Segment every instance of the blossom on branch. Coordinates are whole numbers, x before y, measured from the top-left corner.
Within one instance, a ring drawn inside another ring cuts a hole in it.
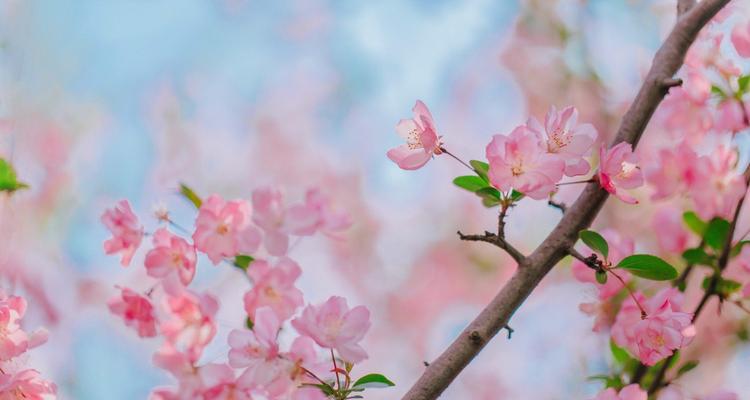
[[[410,119],[402,119],[396,126],[396,131],[407,143],[387,151],[387,156],[401,168],[407,170],[415,170],[420,168],[426,164],[434,155],[442,154],[440,138],[437,133],[432,115],[426,105],[422,101],[418,100],[412,110],[414,114],[414,118]]]

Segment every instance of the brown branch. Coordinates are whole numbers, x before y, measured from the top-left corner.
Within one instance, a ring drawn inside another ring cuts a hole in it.
[[[681,16],[687,12],[695,5],[696,1],[697,0],[678,0],[677,7],[677,13],[678,17]]]
[[[523,254],[509,243],[502,237],[486,230],[483,235],[466,235],[459,231],[457,233],[460,239],[466,241],[480,241],[490,243],[506,251],[520,266],[523,262],[525,258]]]
[[[407,400],[435,400],[483,348],[508,322],[512,315],[551,269],[564,257],[577,239],[579,231],[588,227],[599,212],[608,196],[597,183],[589,183],[573,205],[569,208],[555,228],[533,253],[519,261],[519,267],[511,278],[495,297],[440,356],[435,359],[402,399]],[[672,77],[682,65],[685,54],[701,29],[729,0],[704,0],[694,6],[677,20],[675,26],[655,56],[650,71],[622,121],[612,145],[625,141],[636,147],[652,115],[664,96],[662,82]],[[479,341],[472,339],[478,337]]]

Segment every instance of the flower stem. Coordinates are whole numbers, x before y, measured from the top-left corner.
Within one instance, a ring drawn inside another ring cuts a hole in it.
[[[612,274],[615,278],[619,280],[621,284],[625,287],[631,297],[639,309],[641,313],[641,318],[644,319],[648,316],[645,310],[640,303],[634,294],[632,290],[625,282],[622,278],[611,269],[607,269],[608,272]]]
[[[453,158],[460,163],[468,168],[473,172],[476,173],[477,171],[472,167],[461,159],[453,154],[443,147],[440,147],[440,151],[448,155]]]
[[[341,385],[340,378],[337,365],[335,356],[332,348],[331,350],[331,355],[334,367],[334,369],[336,376],[337,386],[338,390],[341,390]]]

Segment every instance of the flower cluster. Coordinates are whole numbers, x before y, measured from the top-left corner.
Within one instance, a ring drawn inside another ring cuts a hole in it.
[[[360,344],[370,326],[368,310],[363,305],[350,309],[345,299],[333,296],[321,305],[309,305],[295,318],[296,313],[304,304],[303,294],[295,284],[303,270],[289,255],[289,236],[307,236],[319,232],[334,237],[351,225],[349,215],[333,207],[332,202],[317,189],[308,190],[304,202],[286,207],[280,191],[272,188],[260,188],[252,193],[252,200],[226,200],[216,194],[195,202],[198,212],[190,237],[184,237],[162,226],[152,234],[152,245],[145,255],[144,265],[147,274],[158,282],[143,293],[121,286],[118,294],[109,301],[109,309],[143,338],[162,336],[165,342],[154,356],[154,364],[170,373],[177,381],[177,387],[155,389],[150,398],[157,400],[194,398],[213,399],[252,399],[255,395],[268,399],[323,399],[331,395],[340,396],[364,390],[364,386],[353,385],[349,375],[353,366],[367,358],[367,354]],[[195,276],[198,253],[205,254],[213,264],[226,263],[240,269],[252,286],[244,295],[244,307],[247,314],[246,328],[232,330],[227,339],[230,348],[225,362],[200,363],[204,350],[216,338],[218,301],[211,293],[193,291],[189,286]],[[105,211],[102,219],[113,235],[105,244],[106,253],[121,252],[129,263],[145,232],[127,201],[121,201],[115,208]],[[287,350],[282,350],[279,336],[287,322],[299,333]],[[158,221],[167,223],[182,233],[187,233],[163,211],[158,214]],[[324,359],[319,358],[318,348],[329,350],[333,367],[327,367]],[[331,371],[335,373],[338,382],[333,383]],[[341,384],[339,375],[345,375],[345,384]],[[254,258],[265,253],[267,258]]]

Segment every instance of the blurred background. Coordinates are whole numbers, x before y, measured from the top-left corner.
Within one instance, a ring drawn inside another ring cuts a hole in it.
[[[481,232],[496,225],[496,210],[483,208],[477,198],[454,187],[450,180],[464,172],[458,162],[440,156],[419,171],[403,171],[385,157],[385,151],[401,143],[393,128],[398,119],[410,117],[414,100],[421,99],[430,107],[448,150],[466,159],[481,159],[491,134],[508,132],[532,114],[541,119],[550,105],[579,107],[582,121],[594,123],[603,139],[610,138],[662,38],[674,21],[674,1],[623,0],[497,1],[380,1],[374,2],[211,0],[79,0],[75,2],[0,0],[0,157],[11,160],[30,189],[0,198],[0,271],[4,284],[30,298],[29,326],[48,326],[51,340],[25,360],[59,385],[61,399],[144,399],[153,386],[171,384],[171,377],[151,365],[151,355],[159,343],[140,339],[105,308],[117,284],[147,289],[140,252],[129,269],[103,254],[102,243],[109,235],[98,220],[104,209],[123,197],[129,199],[149,230],[157,225],[151,209],[163,203],[180,223],[191,226],[195,212],[177,194],[178,182],[186,182],[200,193],[247,198],[256,186],[271,184],[282,188],[290,199],[301,199],[307,187],[320,186],[353,215],[354,224],[343,240],[304,239],[291,252],[304,270],[300,285],[310,303],[338,294],[372,309],[373,328],[364,341],[371,357],[359,371],[381,371],[397,383],[395,388],[367,394],[372,399],[397,399],[423,371],[423,363],[436,357],[514,272],[514,262],[489,245],[459,242],[454,232]],[[608,371],[608,336],[591,332],[592,319],[579,311],[578,304],[596,299],[596,290],[573,280],[566,260],[551,273],[511,320],[512,339],[499,335],[446,393],[445,399],[585,399],[602,386],[586,377]],[[247,285],[234,271],[201,260],[195,286],[221,296],[220,335],[206,352],[205,361],[220,361],[228,349],[223,334],[242,323],[241,296]],[[698,391],[721,387],[749,393],[750,347],[741,344],[709,360],[693,381]],[[526,201],[510,213],[508,237],[524,251],[532,250],[559,219],[560,212],[542,202]],[[596,224],[630,221],[628,233],[648,250],[649,221],[642,210],[610,201]],[[572,184],[558,194],[560,201],[572,201],[580,188]]]

